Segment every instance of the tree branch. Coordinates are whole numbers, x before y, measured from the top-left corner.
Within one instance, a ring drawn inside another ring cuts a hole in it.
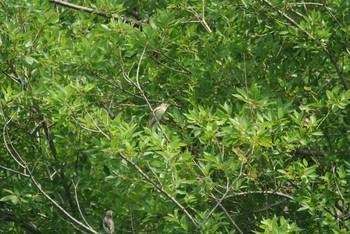
[[[226,209],[220,202],[212,193],[211,196],[217,203],[218,203],[220,207],[223,211],[231,224],[240,234],[243,234],[243,232],[236,223],[235,223]]]
[[[13,173],[21,175],[25,177],[29,177],[30,176],[25,173],[23,173],[13,169],[5,167],[5,166],[0,165],[0,169],[1,168],[5,170],[9,171]]]
[[[294,151],[296,155],[305,156],[324,156],[325,154],[325,152],[321,150],[305,149],[298,148]]]
[[[30,177],[32,181],[38,190],[51,202],[54,206],[60,210],[71,220],[76,224],[81,227],[85,229],[85,230],[95,234],[98,234],[98,232],[87,226],[82,223],[76,219],[71,215],[62,207],[54,200],[43,190],[41,185],[37,182],[33,176],[34,175],[30,175]]]
[[[76,10],[81,10],[90,13],[94,14],[108,18],[113,18],[118,21],[119,20],[120,20],[125,23],[131,23],[137,26],[141,27],[143,23],[142,21],[135,20],[125,17],[119,17],[115,15],[108,15],[106,12],[95,10],[91,8],[81,6],[58,0],[48,0],[52,3],[66,7]]]
[[[145,172],[129,159],[122,153],[120,153],[120,156],[125,160],[150,184],[154,187],[160,192],[162,193],[180,208],[191,221],[198,231],[200,228],[194,219],[191,215],[186,209],[186,208],[181,205],[175,198],[168,193],[161,187],[157,184],[150,178],[147,176]]]
[[[44,128],[45,135],[51,151],[56,162],[58,161],[57,156],[57,152],[56,147],[54,143],[52,134],[47,119],[41,114],[40,109],[36,106],[33,107],[33,108],[37,114],[38,114],[41,119],[43,130]],[[59,171],[60,178],[62,182],[63,187],[69,204],[73,214],[76,214],[76,207],[69,188],[64,171],[63,172],[62,167]]]
[[[192,13],[203,26],[206,30],[208,33],[212,33],[212,31],[207,23],[205,19],[205,0],[202,0],[202,15],[198,14],[196,11],[191,8],[193,7],[191,7],[187,10]]]
[[[286,14],[280,10],[278,9],[271,3],[267,0],[263,0],[266,4],[276,11],[288,21],[293,25],[303,32],[306,35],[314,41],[316,42],[316,44],[320,46],[327,55],[335,68],[339,78],[340,78],[343,86],[345,90],[348,90],[349,89],[347,83],[339,66],[336,60],[333,55],[329,50],[326,45],[325,45],[320,42],[310,33],[305,29],[299,25],[299,24]]]
[[[125,80],[138,89],[141,95],[151,110],[151,113],[154,115],[153,109],[151,105],[149,100],[145,94],[139,82],[139,74],[142,60],[146,51],[147,44],[146,44],[139,59],[137,68],[136,73],[136,82],[134,81],[130,78],[128,73],[126,73],[123,60],[122,57],[122,52],[120,48],[120,64],[122,71],[123,76]],[[156,117],[155,119],[162,133],[168,142],[170,142],[170,140],[166,134],[164,130],[160,124],[158,119]]]
[[[291,200],[294,200],[294,197],[287,194],[281,193],[282,192],[270,191],[249,191],[245,192],[241,192],[237,193],[235,192],[231,194],[226,196],[225,199],[232,197],[241,196],[251,195],[260,194],[267,194],[280,196]]]

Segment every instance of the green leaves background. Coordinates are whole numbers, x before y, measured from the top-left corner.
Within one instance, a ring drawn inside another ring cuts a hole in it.
[[[70,3],[93,9],[121,19],[126,17],[143,22],[142,28],[110,17],[105,17],[56,4],[52,1],[9,1],[0,4],[0,88],[2,140],[0,144],[0,187],[1,233],[24,233],[78,233],[83,230],[90,233],[102,232],[101,222],[106,210],[113,209],[116,232],[151,233],[276,233],[299,232],[347,233],[349,226],[349,131],[350,102],[349,79],[349,2],[342,0],[328,2],[272,1],[116,1],[74,1]],[[163,100],[171,104],[159,129],[145,129],[150,109],[140,91],[126,76],[137,82],[154,109]]]

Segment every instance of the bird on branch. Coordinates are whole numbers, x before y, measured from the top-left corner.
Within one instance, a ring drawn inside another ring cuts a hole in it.
[[[151,112],[149,120],[147,126],[147,128],[151,128],[155,121],[160,121],[161,117],[162,117],[166,110],[169,106],[170,105],[166,103],[162,103],[161,105],[157,107]]]
[[[108,210],[105,217],[103,219],[103,225],[104,229],[107,233],[112,234],[114,233],[114,223],[112,219],[112,211],[110,210]]]

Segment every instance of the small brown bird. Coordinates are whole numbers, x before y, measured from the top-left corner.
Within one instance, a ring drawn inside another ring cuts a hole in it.
[[[112,211],[110,210],[108,210],[105,217],[103,219],[103,225],[104,229],[107,233],[112,234],[114,233],[114,223],[112,219]]]
[[[165,112],[166,110],[169,106],[170,105],[166,103],[162,103],[160,106],[156,107],[153,111],[153,113],[151,112],[149,120],[147,125],[148,129],[149,127],[150,129],[156,120],[157,119],[159,121]]]

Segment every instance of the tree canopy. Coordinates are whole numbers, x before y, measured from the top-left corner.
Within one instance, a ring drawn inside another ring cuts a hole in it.
[[[0,233],[103,233],[102,220],[108,210],[112,210],[116,233],[348,233],[350,228],[350,91],[349,86],[350,78],[350,2],[345,0],[323,1],[273,0],[141,1],[105,0],[95,1],[75,0],[65,1],[10,0],[0,3],[0,127],[2,131],[0,146]],[[162,118],[151,128],[146,127],[151,111],[164,102],[171,104]]]

